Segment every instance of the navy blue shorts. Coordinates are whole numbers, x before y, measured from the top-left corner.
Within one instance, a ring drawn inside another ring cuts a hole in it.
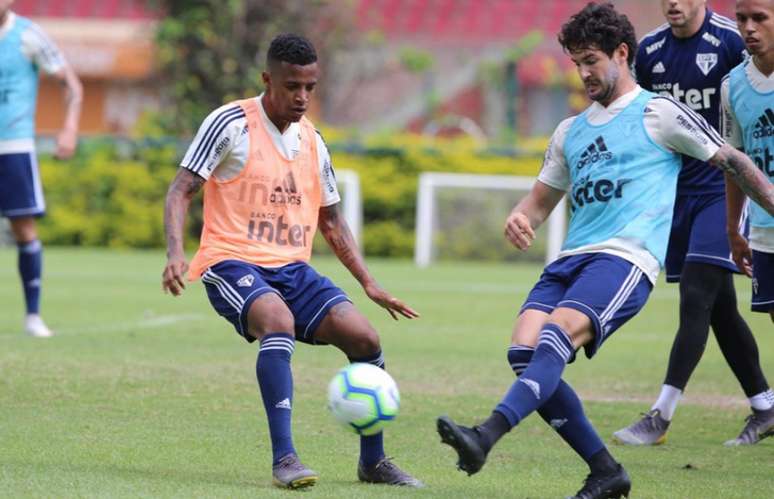
[[[678,196],[675,202],[673,218],[668,248],[665,260],[666,278],[667,282],[679,282],[685,262],[698,262],[720,266],[734,272],[738,270],[732,259],[726,232],[726,218],[725,195],[721,193],[700,195],[686,195]]]
[[[275,268],[262,267],[235,260],[226,260],[209,268],[202,276],[210,303],[220,315],[233,324],[237,332],[249,342],[256,340],[248,334],[247,314],[253,302],[262,295],[269,292],[277,293],[285,302],[293,315],[295,322],[295,336],[298,341],[315,344],[314,332],[332,307],[341,302],[350,301],[346,294],[332,283],[329,278],[320,275],[310,266],[302,261]]]
[[[652,284],[640,269],[623,258],[604,253],[589,253],[564,257],[549,264],[544,270],[537,284],[533,287],[521,309],[520,313],[528,309],[539,310],[550,314],[555,308],[561,307],[572,308],[588,316],[592,322],[595,335],[594,341],[584,347],[587,358],[593,357],[604,341],[626,322],[640,311],[646,302],[652,288]]]
[[[10,218],[28,216],[42,216],[45,212],[45,205],[35,152],[0,154],[0,215]]]
[[[752,285],[753,289],[751,311],[768,313],[774,309],[774,253],[761,252],[753,250],[752,255],[753,276]]]

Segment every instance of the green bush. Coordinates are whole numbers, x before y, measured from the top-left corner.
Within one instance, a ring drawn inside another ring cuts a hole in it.
[[[74,159],[63,163],[46,157],[40,159],[49,215],[41,221],[41,235],[49,243],[55,244],[142,248],[163,246],[163,204],[168,185],[174,176],[182,150],[176,142],[147,140],[130,144],[112,139],[93,139],[84,143]],[[389,135],[371,138],[355,145],[344,142],[337,132],[326,131],[335,169],[354,169],[360,175],[364,205],[364,223],[363,244],[367,255],[409,257],[413,251],[417,182],[420,172],[466,172],[494,174],[536,175],[541,159],[536,153],[514,155],[483,151],[468,140],[432,140],[403,135]],[[197,245],[201,211],[194,207],[190,217],[189,246]]]

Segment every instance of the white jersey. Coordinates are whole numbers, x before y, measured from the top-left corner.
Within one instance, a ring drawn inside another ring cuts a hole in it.
[[[725,78],[721,85],[721,111],[720,128],[721,134],[730,145],[738,149],[744,149],[743,134],[739,123],[730,104],[729,93],[729,79]],[[774,253],[774,228],[759,227],[751,226],[750,231],[749,245],[753,250],[769,253]],[[774,73],[768,76],[763,75],[753,62],[745,67],[745,74],[752,87],[760,93],[768,93],[774,91]]]
[[[67,64],[61,52],[46,33],[35,23],[31,23],[21,34],[21,44],[20,48],[23,56],[41,70],[48,74],[53,74],[58,72]],[[34,138],[25,139],[0,140],[0,154],[26,153],[35,151]],[[9,12],[4,23],[0,24],[0,39],[2,39],[16,27],[17,17],[14,12]]]
[[[180,166],[193,172],[206,180],[213,174],[219,181],[226,181],[236,177],[246,165],[250,150],[247,120],[244,112],[238,104],[230,103],[215,110],[204,120],[181,162]],[[266,114],[261,101],[262,94],[256,98],[264,125],[275,146],[282,156],[292,161],[300,151],[300,123],[291,123],[284,133],[280,132]],[[340,201],[338,190],[329,152],[320,134],[316,134],[318,163],[321,191],[321,206],[332,206]]]
[[[646,106],[643,120],[646,133],[656,144],[668,150],[706,161],[713,157],[723,144],[721,137],[703,118],[685,105],[665,96],[657,96],[650,100]],[[594,252],[603,252],[613,254],[632,262],[646,274],[651,282],[655,284],[660,268],[659,261],[642,246],[626,239],[614,238],[603,242],[561,252],[558,257]],[[559,190],[567,191],[571,188],[570,175],[564,152],[564,144],[567,133],[576,116],[561,121],[551,138],[538,179],[542,183]],[[643,89],[637,85],[633,90],[619,97],[606,108],[595,101],[589,108],[586,116],[590,124],[594,126],[604,125],[612,120],[632,102]]]

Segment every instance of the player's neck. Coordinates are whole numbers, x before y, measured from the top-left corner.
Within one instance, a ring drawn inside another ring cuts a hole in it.
[[[763,56],[758,55],[754,55],[752,58],[753,63],[755,66],[764,76],[769,77],[774,71],[774,51],[769,51]]]
[[[677,38],[686,39],[691,37],[698,33],[704,23],[707,12],[705,8],[693,19],[684,26],[680,27],[671,27],[672,34]]]
[[[266,94],[264,94],[261,100],[262,105],[265,113],[269,120],[274,124],[278,131],[282,134],[286,131],[290,124],[290,121],[285,121],[277,118],[276,114],[271,104],[271,101],[268,99]]]
[[[1,16],[0,14],[0,27],[4,26],[10,16],[10,10],[6,10]]]
[[[627,78],[626,80],[619,82],[619,83],[609,97],[603,101],[602,100],[598,101],[599,104],[606,108],[622,96],[630,92],[636,88],[636,83],[632,78]]]

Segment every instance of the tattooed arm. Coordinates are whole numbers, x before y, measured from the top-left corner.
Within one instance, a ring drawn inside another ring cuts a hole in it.
[[[166,197],[164,217],[164,225],[167,243],[167,262],[162,275],[162,287],[165,292],[170,292],[176,296],[180,295],[185,287],[184,276],[188,269],[188,264],[186,260],[183,246],[185,218],[193,196],[199,191],[206,180],[186,169],[180,168],[169,188]]]
[[[399,313],[407,318],[414,318],[420,316],[414,310],[381,288],[368,270],[351,232],[345,220],[339,210],[338,204],[320,208],[318,224],[320,231],[328,244],[342,263],[359,282],[369,298],[387,310],[396,321]]]
[[[708,162],[724,171],[727,179],[731,179],[749,197],[770,214],[774,216],[774,186],[749,157],[725,143]]]

